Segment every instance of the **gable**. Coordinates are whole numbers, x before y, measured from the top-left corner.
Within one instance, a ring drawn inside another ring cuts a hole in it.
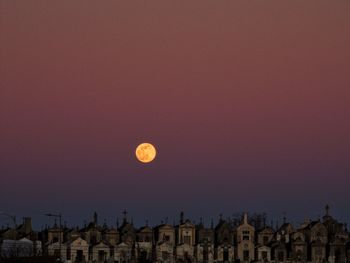
[[[122,242],[115,247],[120,248],[127,248],[130,246],[124,242]]]
[[[80,237],[79,237],[70,244],[73,246],[88,246],[88,244],[85,240]]]
[[[100,243],[94,246],[94,248],[103,248],[108,249],[109,247],[109,246],[102,242],[100,242]]]
[[[318,236],[327,236],[327,230],[326,228],[322,223],[318,222],[318,223],[314,225],[311,229],[312,234]]]

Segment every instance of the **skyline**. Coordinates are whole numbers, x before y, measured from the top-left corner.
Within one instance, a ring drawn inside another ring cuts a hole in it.
[[[13,214],[9,214],[3,211],[0,211],[0,225],[3,229],[7,227],[11,228],[20,226],[28,218],[30,218],[35,230],[41,230],[59,223],[58,219],[61,215],[61,220],[62,226],[69,228],[82,227],[90,222],[94,221],[94,214],[99,215],[97,223],[101,226],[105,224],[109,227],[118,227],[125,221],[130,222],[136,227],[142,227],[146,226],[155,227],[164,224],[177,225],[181,218],[185,215],[188,220],[195,224],[201,223],[204,227],[209,227],[213,224],[215,225],[219,223],[221,219],[230,222],[240,222],[246,213],[252,221],[257,215],[265,219],[259,223],[277,229],[287,222],[297,227],[302,225],[306,222],[319,221],[326,215],[328,214],[335,218],[338,213],[334,213],[333,209],[327,205],[324,208],[322,212],[318,213],[316,217],[305,216],[302,218],[288,217],[288,213],[285,211],[280,215],[275,218],[263,211],[256,212],[252,211],[242,211],[240,212],[234,211],[230,214],[225,214],[221,213],[217,215],[213,215],[204,217],[194,218],[186,215],[194,213],[185,213],[185,211],[178,211],[176,216],[169,217],[168,215],[165,215],[158,220],[144,215],[140,218],[135,218],[133,214],[124,209],[117,214],[111,217],[106,217],[95,211],[86,218],[69,218],[60,211],[51,211],[47,213],[30,215],[19,217]],[[349,221],[346,218],[345,221],[339,221],[347,226]],[[171,215],[176,215],[175,210]],[[106,214],[110,216],[110,212]]]
[[[289,223],[285,217],[282,224],[274,228],[266,224],[266,214],[257,214],[250,216],[246,213],[240,214],[229,220],[225,220],[221,215],[217,223],[211,222],[210,226],[203,225],[202,220],[198,223],[191,221],[181,211],[177,222],[172,224],[164,222],[155,226],[146,225],[139,228],[134,225],[132,220],[128,220],[126,211],[123,212],[123,220],[115,226],[108,226],[105,222],[101,224],[98,213],[93,213],[91,220],[84,223],[84,227],[69,227],[61,224],[61,215],[47,214],[59,218],[59,223],[46,227],[40,231],[33,230],[31,218],[26,218],[16,230],[6,229],[1,232],[3,241],[2,246],[2,254],[5,258],[21,255],[47,257],[43,261],[48,262],[51,256],[52,263],[58,258],[65,262],[155,262],[203,262],[207,263],[222,262],[328,262],[347,262],[350,255],[348,227],[332,216],[330,212],[330,207],[326,204],[324,215],[316,221],[306,220],[299,227]],[[15,248],[19,246],[23,246],[20,252]]]
[[[150,2],[112,1],[97,3],[93,1],[25,2],[15,0],[0,2],[0,177],[2,188],[0,192],[0,210],[18,216],[31,216],[39,225],[43,213],[60,211],[75,224],[96,211],[110,220],[126,208],[136,218],[145,217],[158,223],[163,217],[176,218],[180,210],[195,219],[240,211],[265,212],[273,218],[282,218],[283,211],[294,221],[302,221],[304,216],[316,218],[328,203],[339,221],[350,222],[350,162],[349,158],[350,140],[350,1],[237,2],[215,2],[208,0],[170,3],[157,0]],[[135,159],[135,147],[145,141],[155,144],[158,157],[146,166]]]
[[[195,218],[188,217],[184,211],[179,211],[176,217],[171,217],[165,216],[156,222],[148,219],[149,218],[136,218],[125,209],[120,214],[108,219],[95,211],[87,218],[85,218],[79,223],[71,223],[76,221],[76,219],[71,222],[61,212],[47,213],[40,215],[46,219],[45,224],[40,225],[34,221],[32,217],[28,215],[18,219],[15,215],[5,213],[0,210],[0,225],[2,229],[17,227],[18,228],[29,219],[36,232],[62,224],[62,227],[70,229],[81,228],[86,227],[89,223],[94,222],[98,225],[117,229],[126,222],[130,223],[136,228],[141,228],[146,226],[155,227],[165,224],[173,225],[174,226],[179,225],[181,221],[188,220],[194,224],[200,224],[207,228],[211,228],[220,223],[221,220],[228,222],[229,224],[236,225],[241,223],[245,215],[248,217],[250,224],[254,225],[256,229],[267,227],[269,227],[277,231],[281,227],[286,224],[290,224],[297,229],[307,223],[321,221],[326,217],[330,217],[335,219],[347,229],[348,221],[338,221],[331,208],[327,203],[322,212],[315,218],[305,216],[302,220],[297,221],[289,219],[286,211],[279,218],[271,218],[266,212],[254,212],[250,211],[234,212],[229,215],[222,214],[216,215],[206,218],[205,217]]]

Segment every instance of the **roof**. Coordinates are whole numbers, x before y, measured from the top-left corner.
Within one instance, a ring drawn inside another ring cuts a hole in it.
[[[346,243],[346,239],[335,236],[335,237],[332,238],[330,242],[331,245],[345,245]]]
[[[119,233],[118,229],[116,229],[112,227],[112,228],[107,229],[103,232],[108,233]]]
[[[133,224],[126,222],[125,221],[119,229],[119,232],[123,233],[128,232],[136,232],[135,228],[134,228]]]
[[[80,237],[77,237],[73,239],[68,241],[67,244],[71,244],[77,242],[75,241],[81,240],[82,242],[87,244],[88,245],[87,241],[84,239]]]
[[[313,245],[317,245],[324,246],[327,245],[323,243],[325,242],[320,241],[322,240],[318,238],[310,243]]]
[[[4,234],[5,233],[10,230],[15,230],[11,228],[4,228],[6,229],[1,229],[0,231],[0,235]]]
[[[187,219],[181,223],[174,226],[174,227],[178,228],[183,226],[187,226],[196,227],[196,225],[192,223],[189,219]]]
[[[173,229],[176,228],[172,225],[168,224],[164,223],[166,224],[161,224],[155,227],[156,229],[165,228],[169,228]]]
[[[97,243],[92,246],[93,248],[98,247],[105,247],[110,248],[111,245],[106,241],[102,241],[98,243]]]
[[[149,232],[153,232],[153,231],[149,226],[146,226],[142,227],[136,232],[140,233]]]
[[[282,224],[280,228],[279,228],[277,232],[287,231],[289,227],[290,229],[291,227],[292,233],[293,231],[293,227],[291,223],[285,223],[283,224]]]
[[[257,245],[256,247],[257,249],[266,248],[271,249],[271,247],[267,245]]]
[[[318,220],[314,221],[312,221],[299,228],[298,230],[306,230],[310,229],[315,225],[318,223],[320,223],[320,221]]]
[[[265,233],[269,232],[270,233],[274,233],[275,232],[271,227],[267,226],[264,227],[264,228],[257,232],[259,233],[257,234],[261,233]]]
[[[225,226],[226,227],[230,227],[230,225],[224,220],[222,219],[221,218],[215,228],[215,232],[216,231],[219,229],[220,229]]]

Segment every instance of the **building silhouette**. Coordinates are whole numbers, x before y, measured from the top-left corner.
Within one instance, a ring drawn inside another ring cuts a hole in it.
[[[210,226],[206,228],[201,219],[198,225],[185,218],[183,211],[181,212],[178,224],[169,224],[165,222],[153,227],[146,225],[137,229],[129,219],[125,210],[121,226],[117,223],[116,227],[108,227],[106,223],[99,224],[97,212],[93,214],[91,222],[80,228],[69,228],[55,224],[38,232],[33,231],[30,218],[26,218],[22,224],[15,228],[3,228],[0,233],[1,249],[1,256],[22,256],[18,252],[19,242],[25,243],[31,252],[27,255],[49,255],[61,258],[63,262],[94,262],[98,263],[113,262],[123,263],[140,262],[203,262],[207,263],[222,262],[286,262],[305,263],[309,262],[318,263],[350,263],[350,242],[349,233],[346,225],[339,222],[331,216],[329,206],[326,206],[324,216],[317,220],[307,220],[298,227],[288,223],[285,217],[281,226],[266,225],[266,214],[256,214],[249,217],[247,213],[226,220],[220,215],[219,221],[215,226],[212,221]],[[14,244],[16,245],[17,253],[11,254]]]

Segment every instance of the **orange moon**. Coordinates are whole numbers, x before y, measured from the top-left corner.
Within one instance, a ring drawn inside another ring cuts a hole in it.
[[[147,163],[152,162],[155,158],[157,154],[156,148],[151,144],[149,143],[143,143],[139,145],[138,145],[135,152],[136,156],[136,157],[139,161],[143,163]]]

